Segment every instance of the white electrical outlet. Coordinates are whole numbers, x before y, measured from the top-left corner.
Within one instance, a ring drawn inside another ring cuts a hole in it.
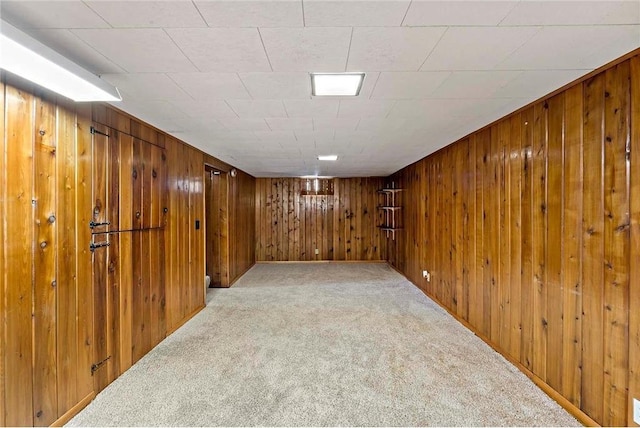
[[[426,282],[430,282],[430,274],[427,270],[423,270],[423,277],[428,281]]]
[[[640,400],[634,398],[633,401],[633,420],[636,424],[640,425]]]
[[[315,250],[315,254],[318,255],[319,253],[319,249],[316,248]]]

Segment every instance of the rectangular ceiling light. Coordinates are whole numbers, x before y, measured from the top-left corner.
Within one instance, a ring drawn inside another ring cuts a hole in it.
[[[0,68],[78,102],[95,101],[121,101],[122,99],[117,89],[103,80],[14,27],[4,21],[0,21]]]
[[[364,80],[365,73],[311,73],[312,93],[313,96],[358,96]]]
[[[338,156],[336,155],[320,155],[316,158],[321,161],[336,161],[338,158]]]

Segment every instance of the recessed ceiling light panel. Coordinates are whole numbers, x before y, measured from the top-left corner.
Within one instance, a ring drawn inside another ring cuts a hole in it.
[[[316,158],[321,161],[336,161],[338,158],[338,156],[336,155],[320,155]]]
[[[312,93],[313,96],[355,96],[359,95],[364,79],[365,73],[311,73]]]

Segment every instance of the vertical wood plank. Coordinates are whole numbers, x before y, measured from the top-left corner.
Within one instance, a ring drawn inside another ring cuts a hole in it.
[[[173,330],[175,325],[180,321],[179,313],[180,301],[179,291],[180,277],[179,275],[181,255],[176,251],[179,247],[178,241],[179,227],[179,200],[180,184],[178,156],[178,144],[173,139],[169,139],[165,142],[168,158],[172,160],[167,166],[168,172],[167,184],[168,190],[168,206],[169,206],[167,219],[168,237],[168,245],[171,250],[168,255],[169,259],[167,276],[168,280],[167,285],[167,303],[166,308],[168,329]],[[132,286],[135,293],[137,285],[133,276]],[[135,251],[135,244],[132,250]]]
[[[143,142],[141,145],[141,160],[142,182],[142,221],[141,226],[144,230],[153,226],[151,222],[153,217],[152,208],[152,202],[154,189],[152,184],[154,171],[157,174],[153,167],[152,148],[153,147],[150,143]]]
[[[545,264],[547,247],[546,242],[547,218],[546,194],[547,188],[547,168],[546,157],[548,132],[547,125],[547,115],[548,105],[545,101],[534,105],[532,161],[532,235],[533,303],[533,372],[545,382],[547,377],[547,299],[546,268]]]
[[[6,153],[6,212],[12,215],[5,217],[5,265],[8,269],[5,274],[5,283],[13,285],[6,288],[5,303],[10,310],[5,313],[5,332],[24,332],[20,334],[6,334],[4,349],[6,361],[5,371],[6,426],[30,425],[34,424],[32,390],[33,382],[32,359],[33,353],[31,332],[32,290],[32,279],[33,241],[24,237],[33,236],[33,209],[32,205],[33,185],[33,139],[34,103],[32,95],[6,85],[5,149]]]
[[[134,167],[133,150],[133,140],[131,136],[123,133],[118,133],[118,144],[120,164],[119,173],[119,220],[120,230],[133,230],[133,187],[132,172]]]
[[[533,279],[533,201],[533,153],[534,117],[533,106],[522,112],[521,119],[523,132],[522,137],[523,156],[522,179],[521,233],[522,238],[521,277],[521,297],[523,304],[521,308],[521,317],[522,333],[520,362],[528,369],[533,371],[533,352],[534,330],[533,304],[535,285]]]
[[[504,119],[498,125],[498,157],[499,181],[499,233],[500,237],[499,256],[499,274],[498,279],[499,285],[499,344],[504,351],[511,352],[511,313],[512,301],[511,288],[512,284],[511,269],[511,259],[512,255],[511,242],[511,214],[510,197],[511,177],[509,165],[510,158],[511,124],[510,119]]]
[[[545,260],[547,300],[547,338],[546,365],[547,383],[556,390],[561,390],[563,351],[563,294],[562,269],[563,252],[562,227],[562,217],[564,193],[564,146],[564,93],[560,93],[548,100],[547,192],[546,199],[547,228]]]
[[[522,119],[519,113],[510,118],[510,140],[507,148],[508,152],[506,168],[509,168],[509,181],[508,192],[510,216],[509,222],[510,236],[510,245],[508,257],[510,264],[510,281],[507,285],[510,289],[510,341],[509,352],[516,360],[520,359],[521,353],[522,323],[521,314],[523,304],[528,306],[529,302],[522,302],[521,281],[522,264],[521,266],[522,248],[521,209],[523,158],[521,141],[522,137]]]
[[[111,233],[107,238],[110,244],[109,248],[106,250],[107,254],[107,314],[106,319],[107,339],[107,356],[110,357],[102,370],[107,372],[107,382],[110,383],[120,375],[120,349],[121,343],[119,335],[120,331],[120,310],[119,306],[120,294],[120,278],[119,251],[120,233]],[[102,361],[98,359],[96,362]]]
[[[488,128],[479,134],[479,140],[482,141],[482,165],[483,181],[482,195],[483,205],[482,220],[483,236],[493,236],[495,230],[492,226],[492,221],[495,214],[492,196],[494,189],[494,177],[495,172],[492,168],[492,154],[491,147],[492,129]],[[482,285],[480,298],[483,299],[482,327],[481,331],[486,335],[490,337],[492,332],[491,327],[493,276],[493,255],[491,243],[492,239],[483,239],[483,277],[481,283]]]
[[[476,241],[475,240],[476,267],[474,281],[475,294],[470,294],[470,298],[473,298],[473,304],[470,303],[470,322],[480,331],[486,333],[484,326],[484,289],[483,285],[484,271],[483,227],[484,221],[484,207],[483,203],[484,187],[484,176],[483,172],[485,159],[485,139],[479,134],[470,136],[475,148],[475,180],[476,184],[475,201],[476,214],[475,219],[475,228],[474,233]],[[430,221],[430,229],[435,227],[434,221]]]
[[[566,91],[565,98],[565,131],[564,154],[565,163],[564,188],[564,209],[563,234],[562,239],[564,247],[562,260],[563,272],[563,330],[562,395],[579,408],[580,404],[580,387],[582,352],[582,259],[581,255],[582,241],[582,203],[583,185],[582,154],[583,150],[582,139],[582,86],[578,85]]]
[[[5,203],[6,199],[6,182],[5,141],[7,138],[5,131],[5,83],[0,79],[0,216],[5,219],[7,215]],[[0,337],[4,341],[5,336],[6,310],[5,304],[6,286],[5,276],[7,271],[5,264],[5,234],[4,223],[0,225]],[[5,389],[5,346],[0,346],[0,426],[6,426]]]
[[[162,179],[162,161],[163,149],[156,146],[150,146],[150,175],[151,175],[149,196],[150,194],[150,215],[149,226],[154,228],[162,226],[162,199],[161,195]]]
[[[144,154],[143,147],[146,143],[134,137],[133,142],[133,160],[131,172],[132,204],[132,229],[138,230],[143,228],[143,193],[144,173],[143,158]]]
[[[131,233],[132,245],[132,283],[133,287],[132,294],[132,324],[131,345],[132,363],[136,362],[145,354],[143,340],[144,330],[144,301],[143,256],[142,236],[143,232],[136,231]],[[182,317],[178,317],[175,322],[181,321]]]
[[[120,199],[119,195],[120,187],[120,171],[121,171],[119,142],[120,138],[120,132],[109,130],[110,136],[108,140],[107,153],[107,210],[106,217],[110,224],[107,229],[111,231],[122,230],[119,219],[120,207]]]
[[[629,171],[629,160],[627,153],[630,143],[629,104],[630,88],[629,84],[630,72],[628,61],[605,71],[605,122],[604,131],[605,137],[604,168],[604,237],[605,241],[604,256],[605,265],[604,292],[604,401],[603,406],[606,410],[603,421],[605,425],[620,426],[626,424],[627,414],[628,362],[629,265]]]
[[[132,351],[133,303],[134,277],[133,279],[133,241],[131,232],[119,233],[119,281],[120,289],[118,307],[119,305],[119,347],[118,364],[121,372],[125,372],[133,363]]]
[[[57,146],[56,133],[56,106],[50,101],[35,97],[35,125],[32,130],[34,137],[34,172],[35,222],[33,240],[35,242],[33,296],[33,341],[34,345],[33,378],[33,420],[35,425],[49,425],[57,419],[57,368],[56,359],[57,351],[56,328],[57,286],[56,257],[57,247],[55,218],[58,213],[56,209],[56,165],[57,159],[56,150]]]
[[[92,216],[93,201],[92,196],[92,137],[90,132],[91,122],[91,105],[76,106],[77,111],[76,118],[77,123],[75,136],[76,142],[76,173],[75,177],[76,193],[75,209],[77,214],[76,221],[76,267],[77,277],[76,306],[78,315],[76,320],[77,332],[77,393],[75,403],[79,401],[94,391],[94,385],[90,368],[93,363],[94,348],[93,335],[94,328],[93,320],[92,257],[88,247],[91,240],[91,231],[88,226]]]
[[[640,278],[640,57],[636,56],[630,60],[631,92],[631,110],[630,167],[630,220],[631,224],[630,235],[630,278]],[[630,284],[629,297],[629,307],[634,309],[629,311],[629,392],[627,402],[627,418],[626,425],[631,426],[638,425],[633,422],[633,399],[640,399],[640,311],[635,310],[640,304],[640,286],[637,281],[632,280]]]
[[[470,137],[464,145],[465,151],[463,154],[463,165],[464,177],[463,181],[464,191],[464,196],[463,251],[464,264],[463,273],[463,280],[465,296],[465,302],[463,305],[463,315],[464,319],[471,323],[471,309],[475,304],[475,283],[476,261],[476,243],[475,228],[476,214],[475,195],[476,191],[475,172],[475,161],[476,157],[475,146],[475,138]],[[427,244],[425,249],[429,247]]]
[[[150,316],[147,324],[148,326],[146,333],[149,337],[149,350],[161,341],[160,324],[159,325],[161,305],[160,304],[160,280],[161,272],[160,253],[161,249],[158,240],[158,234],[156,230],[151,230],[147,232],[149,239],[149,252],[147,256],[149,268],[149,307]]]
[[[603,423],[603,400],[604,382],[603,365],[604,361],[603,346],[603,297],[604,271],[602,262],[604,258],[604,213],[603,152],[604,140],[603,136],[604,116],[604,75],[598,75],[584,83],[584,123],[583,127],[584,139],[583,172],[584,191],[583,196],[584,209],[583,226],[583,263],[582,267],[583,283],[583,344],[582,385],[581,391],[582,403],[581,409],[597,422]]]
[[[464,158],[469,145],[464,143],[452,148],[455,162],[452,170],[454,207],[454,214],[453,219],[454,223],[453,234],[454,239],[453,244],[453,258],[455,269],[455,274],[453,285],[455,287],[454,300],[453,302],[457,315],[464,319],[464,308],[466,304],[465,291],[463,278],[464,274],[463,250],[464,242],[463,224],[465,219],[464,200],[464,189],[463,184],[464,176],[463,172],[464,164]]]

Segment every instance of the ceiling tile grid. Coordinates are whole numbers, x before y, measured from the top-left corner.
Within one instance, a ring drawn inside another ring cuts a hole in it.
[[[3,0],[0,4],[0,17],[122,90],[123,102],[114,105],[255,176],[353,175],[387,175],[461,137],[640,46],[640,1],[552,1],[310,0],[146,0],[124,1],[100,0]],[[310,72],[365,72],[365,78],[359,97],[311,97]],[[338,154],[336,163],[318,162],[318,154]]]

